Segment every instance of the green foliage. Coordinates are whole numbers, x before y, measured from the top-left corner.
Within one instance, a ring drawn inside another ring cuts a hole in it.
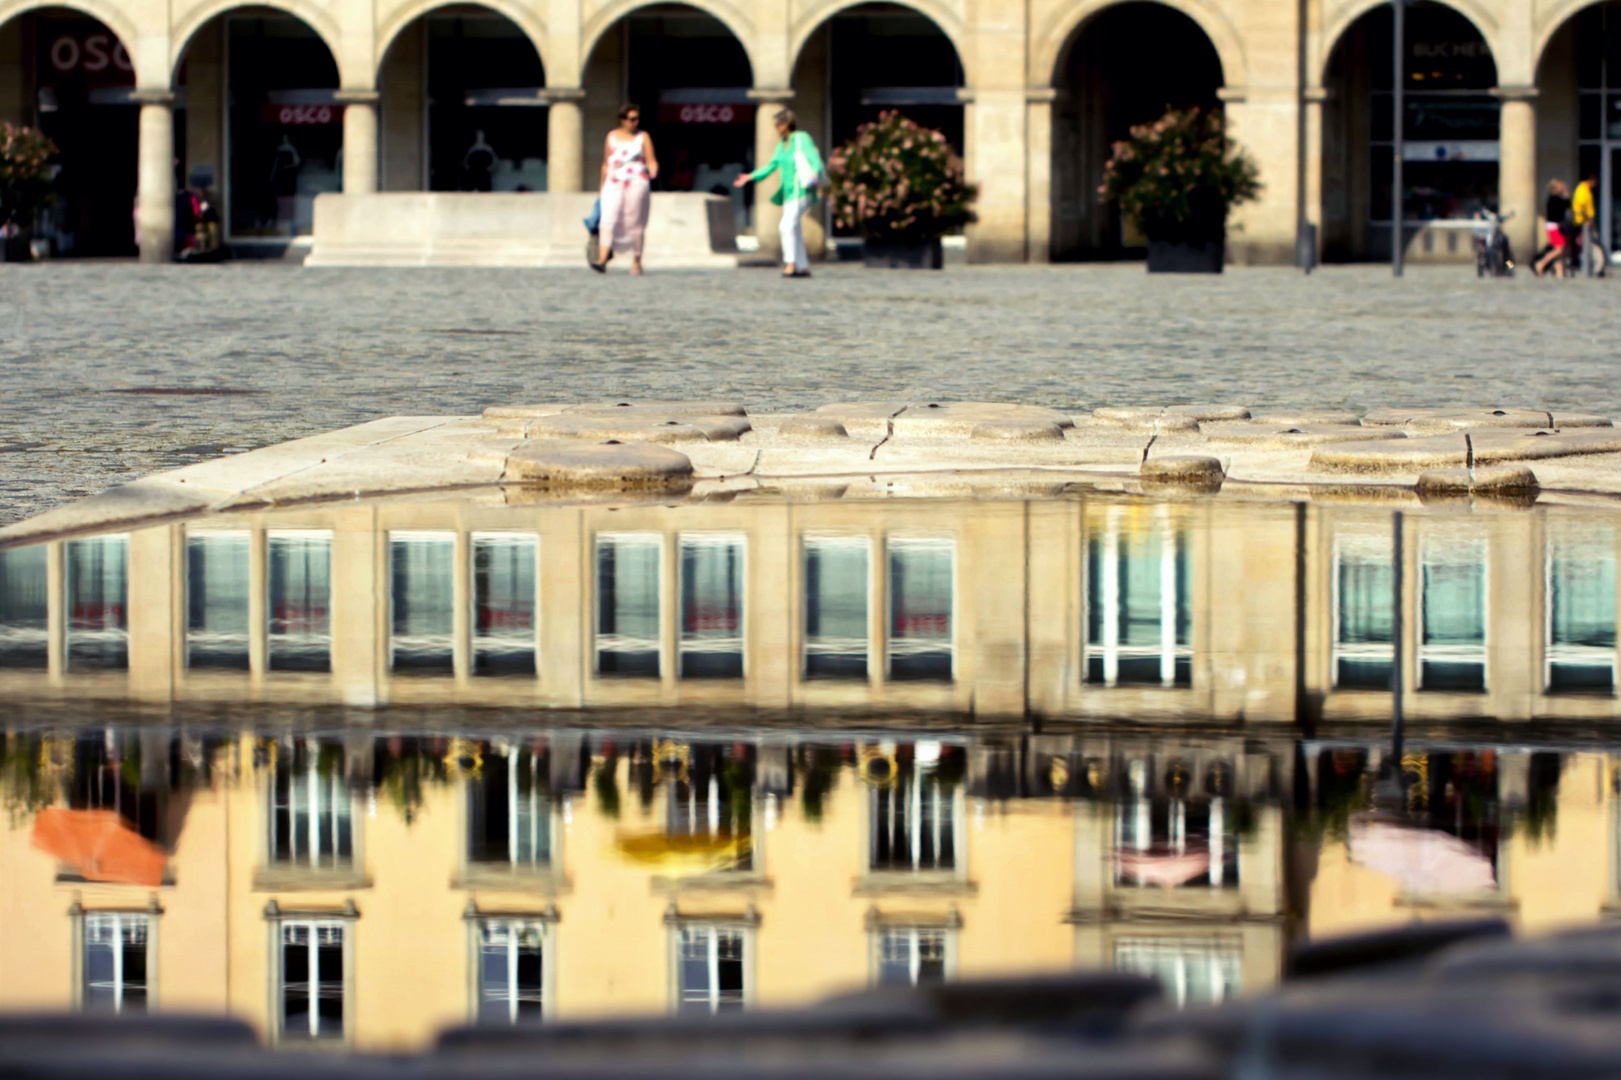
[[[37,736],[7,734],[0,737],[0,791],[13,828],[53,802],[58,792],[44,765],[45,754],[42,740]]]
[[[854,138],[839,148],[827,162],[835,223],[873,240],[911,242],[934,239],[977,219],[970,205],[977,198],[978,188],[965,182],[963,164],[940,132],[923,128],[895,111],[885,111],[876,122],[861,125]]]
[[[618,759],[616,755],[608,755],[603,758],[594,771],[593,782],[600,812],[605,819],[618,820],[621,812],[621,798],[618,781]]]
[[[18,223],[31,226],[35,212],[52,204],[55,198],[54,186],[56,167],[48,161],[58,151],[51,140],[35,129],[0,121],[0,224]]]
[[[1256,164],[1245,152],[1230,145],[1222,113],[1195,109],[1168,111],[1156,122],[1131,127],[1129,139],[1114,143],[1098,192],[1101,203],[1113,203],[1152,240],[1200,241],[1220,238],[1228,211],[1235,205],[1255,199],[1261,190]]]

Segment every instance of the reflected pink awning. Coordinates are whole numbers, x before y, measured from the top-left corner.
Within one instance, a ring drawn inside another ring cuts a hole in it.
[[[1210,867],[1210,853],[1203,847],[1176,852],[1118,849],[1116,853],[1122,876],[1133,883],[1168,888],[1178,887],[1208,874]]]
[[[1441,831],[1407,826],[1376,818],[1352,819],[1349,829],[1349,856],[1352,862],[1397,879],[1407,891],[1426,893],[1459,893],[1497,888],[1494,864],[1487,856],[1466,842]]]

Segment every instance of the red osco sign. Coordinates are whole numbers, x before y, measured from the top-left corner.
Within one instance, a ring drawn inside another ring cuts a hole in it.
[[[666,103],[660,105],[660,122],[668,124],[725,124],[750,123],[754,118],[754,106],[750,104],[708,103],[692,103],[680,104]]]
[[[134,84],[133,63],[125,46],[112,34],[98,31],[82,34],[69,31],[57,34],[50,42],[45,55],[51,69],[60,75],[81,77],[93,84],[119,85]]]
[[[341,122],[345,106],[328,104],[316,105],[288,105],[264,104],[261,110],[261,122],[270,125],[293,126],[326,125]]]

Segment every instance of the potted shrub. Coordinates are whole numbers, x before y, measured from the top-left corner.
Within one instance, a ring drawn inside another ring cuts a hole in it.
[[[1131,127],[1129,139],[1114,143],[1099,190],[1100,202],[1117,204],[1122,214],[1134,222],[1148,241],[1148,272],[1222,272],[1226,217],[1232,206],[1254,199],[1261,189],[1254,160],[1229,142],[1222,113],[1193,109],[1169,111],[1156,122]]]
[[[838,149],[828,162],[831,202],[835,224],[858,232],[865,239],[865,258],[867,267],[939,269],[942,265],[941,236],[976,219],[970,204],[977,196],[977,186],[965,183],[962,162],[939,131],[923,128],[895,111],[885,111],[877,121],[860,126],[855,137]]]
[[[58,151],[52,141],[35,129],[0,121],[0,235],[4,235],[4,261],[27,261],[31,258],[30,244],[35,213],[54,202],[54,180],[57,169],[48,160]]]

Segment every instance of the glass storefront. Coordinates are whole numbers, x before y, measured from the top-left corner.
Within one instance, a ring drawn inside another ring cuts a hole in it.
[[[1572,178],[1572,186],[1586,176],[1600,177],[1599,218],[1605,249],[1612,252],[1621,249],[1621,176],[1617,176],[1621,166],[1621,6],[1613,3],[1588,8],[1577,15],[1578,125],[1578,176]]]
[[[428,60],[428,188],[435,191],[547,191],[547,112],[540,94],[546,80],[538,53],[519,27],[508,19],[493,15],[434,17],[427,20]]]

